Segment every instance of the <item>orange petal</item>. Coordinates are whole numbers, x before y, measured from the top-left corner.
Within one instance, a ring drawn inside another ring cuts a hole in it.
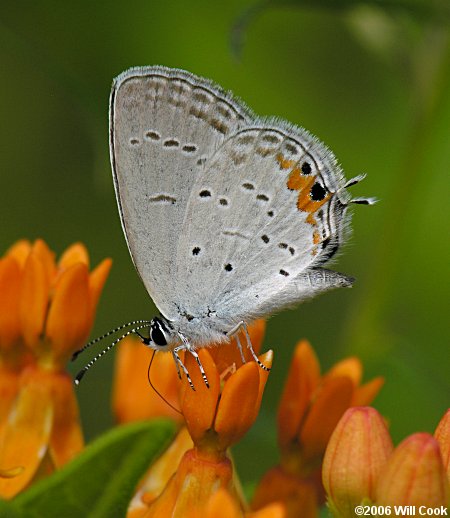
[[[0,432],[6,424],[10,412],[18,393],[19,385],[19,380],[20,374],[17,372],[2,365],[0,365]]]
[[[393,450],[393,444],[383,418],[375,409],[368,407],[354,407],[347,410],[339,422],[332,435],[327,447],[323,462],[322,479],[328,497],[328,501],[336,516],[352,516],[356,505],[360,504],[364,499],[374,501],[375,486],[379,476]]]
[[[274,502],[261,509],[258,511],[252,512],[245,515],[248,518],[288,518],[287,510],[285,505],[279,502]],[[306,513],[302,510],[301,518],[315,518],[316,514],[311,514]],[[300,516],[300,514],[296,514],[296,516]]]
[[[49,279],[43,263],[36,254],[31,253],[28,257],[24,267],[20,305],[20,315],[22,334],[27,345],[32,348],[39,344],[43,332],[45,319],[49,300]]]
[[[214,462],[198,457],[195,449],[186,452],[181,461],[176,472],[169,482],[162,494],[150,504],[146,518],[154,517],[159,518],[165,517],[180,518],[190,517],[203,518],[205,507],[212,494],[222,487],[232,492],[232,481],[233,471],[230,459],[224,458],[218,462]]]
[[[5,350],[14,346],[20,336],[20,320],[19,307],[22,272],[17,260],[11,256],[0,259],[0,349]]]
[[[263,513],[264,509],[268,512],[274,506],[275,517],[281,516],[300,518],[317,518],[317,510],[318,504],[317,491],[312,483],[299,477],[286,472],[283,468],[277,466],[268,471],[264,476],[256,489],[252,504],[252,509],[258,510],[259,514],[256,513],[248,515],[253,518],[268,517],[272,515]]]
[[[349,357],[337,363],[324,375],[324,379],[331,377],[349,377],[353,382],[355,387],[359,385],[361,381],[362,377],[362,365],[360,360],[356,357]]]
[[[5,255],[8,256],[14,257],[22,268],[24,265],[29,254],[31,250],[31,243],[27,240],[19,240],[13,245],[9,248]]]
[[[95,312],[98,302],[100,296],[107,278],[109,274],[112,264],[112,260],[108,258],[102,261],[90,274],[89,279],[89,288],[91,305],[92,319],[94,316]]]
[[[296,347],[293,358],[283,392],[278,411],[278,438],[281,446],[286,445],[296,437],[299,432],[300,427],[305,411],[309,404],[310,399],[320,379],[320,366],[316,355],[308,341],[302,340]]]
[[[232,338],[231,342],[213,346],[208,348],[220,374],[227,370],[230,366],[234,365],[238,368],[242,364],[242,360],[240,354],[237,344],[236,338]],[[265,320],[261,319],[256,321],[248,327],[248,331],[253,348],[257,354],[261,348],[265,333],[266,324]],[[242,329],[239,333],[239,337],[243,353],[246,361],[254,361],[251,353],[246,344],[247,344],[245,334]]]
[[[75,396],[73,380],[67,373],[50,373],[51,378],[50,380],[54,412],[54,422],[50,439],[50,446],[49,453],[55,467],[59,468],[72,459],[83,450],[84,444],[80,421],[78,404]]]
[[[210,498],[205,508],[203,516],[206,518],[240,518],[244,516],[237,502],[233,499],[228,491],[223,488],[219,488]]]
[[[223,389],[217,412],[214,428],[219,436],[219,448],[224,450],[236,442],[246,433],[253,423],[255,418],[255,408],[259,394],[259,371],[260,367],[254,362],[249,362],[240,367],[225,383]]]
[[[75,243],[67,248],[62,255],[58,263],[58,269],[64,270],[73,265],[80,262],[85,264],[89,269],[89,255],[87,250],[83,243]]]
[[[203,380],[198,366],[193,356],[187,352],[185,355],[185,365],[189,373],[196,390],[191,389],[185,375],[183,373],[182,386],[180,396],[181,409],[185,418],[188,429],[193,440],[196,444],[201,440],[208,430],[212,430],[215,414],[220,392],[220,384],[219,373],[207,349],[203,348],[197,351],[205,371],[209,384],[209,389],[205,384]]]
[[[376,501],[378,505],[411,505],[419,508],[420,506],[435,508],[447,505],[449,495],[448,484],[438,443],[432,436],[426,433],[415,433],[404,440],[393,452],[379,478],[376,490]]]
[[[143,498],[147,504],[156,499],[161,493],[171,477],[175,473],[180,462],[187,450],[192,449],[193,443],[186,427],[182,427],[178,434],[167,450],[152,464],[147,473],[143,478],[142,485],[137,494],[138,499],[134,498],[133,501],[138,503],[140,495],[144,495]]]
[[[56,275],[55,252],[51,251],[47,244],[41,239],[37,239],[34,243],[32,247],[31,253],[37,257],[42,263],[46,273],[49,284],[51,284],[54,279]]]
[[[88,272],[86,264],[78,263],[66,270],[60,277],[56,286],[52,303],[50,307],[47,323],[46,334],[52,346],[53,357],[58,362],[65,363],[72,352],[80,347],[86,339],[90,331],[91,324],[88,285]]]
[[[450,484],[450,409],[448,409],[439,423],[436,429],[434,436],[439,443],[444,466],[447,474],[448,480]]]
[[[162,416],[170,417],[177,421],[182,421],[182,416],[170,407],[149,384],[148,377],[148,368],[153,352],[142,344],[140,340],[129,337],[121,342],[116,354],[113,396],[112,400],[114,413],[118,422],[122,423]],[[161,353],[155,354],[150,372],[151,382],[164,398],[177,408],[179,405],[178,394],[180,382],[178,378],[174,361],[171,354]]]
[[[263,393],[267,382],[270,371],[265,370],[260,367],[258,371],[259,375],[259,379],[258,398],[255,407],[255,415],[254,420],[257,416],[258,415]],[[273,357],[273,352],[274,351],[270,350],[265,353],[259,356],[259,359],[263,365],[265,365],[268,369],[272,369]]]
[[[347,377],[331,377],[324,383],[319,392],[307,415],[299,436],[300,442],[303,447],[303,458],[307,461],[313,461],[320,462],[330,437],[339,420],[345,411],[350,405],[353,392],[353,382]]]
[[[385,381],[383,377],[377,377],[363,385],[357,387],[353,395],[351,406],[365,406],[370,405],[377,395],[383,386]]]
[[[24,372],[24,379],[14,411],[11,415],[4,431],[3,441],[0,450],[0,467],[4,470],[19,468],[24,468],[16,477],[9,479],[0,479],[0,495],[4,498],[11,498],[24,489],[34,477],[47,450],[52,423],[53,415],[52,403],[47,384],[40,379],[38,371]]]

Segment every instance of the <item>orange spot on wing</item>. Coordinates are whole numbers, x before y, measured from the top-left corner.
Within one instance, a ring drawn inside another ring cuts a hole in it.
[[[276,159],[282,169],[288,169],[294,167],[295,163],[297,163],[293,160],[290,160],[283,157],[281,153],[279,153],[276,155]]]
[[[318,225],[317,224],[317,220],[314,217],[313,213],[311,213],[307,216],[306,221],[306,222],[314,226]]]
[[[316,229],[313,233],[313,243],[316,245],[320,243],[320,234],[319,234]]]
[[[287,182],[287,186],[290,190],[305,191],[305,189],[308,193],[313,184],[315,180],[315,176],[306,176],[302,175],[300,168],[294,168],[291,172]]]

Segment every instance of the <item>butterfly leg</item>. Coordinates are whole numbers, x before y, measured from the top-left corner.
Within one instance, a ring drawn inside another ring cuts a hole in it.
[[[235,339],[236,337],[236,342],[241,358],[242,364],[245,364],[246,362],[245,355],[244,357],[242,346],[240,341],[239,334],[236,334]]]
[[[198,354],[191,346],[187,339],[183,334],[179,333],[178,334],[181,339],[183,343],[182,345],[177,348],[174,349],[174,351],[181,348],[187,351],[193,356],[197,363],[204,382],[207,387],[208,388],[209,388],[209,384],[205,371]]]
[[[178,376],[181,381],[181,373],[179,363],[177,359],[177,355],[172,351],[172,354],[177,371]]]
[[[266,371],[270,371],[270,368],[266,367],[259,359],[253,349],[250,337],[248,331],[246,323],[242,320],[238,325],[234,327],[231,331],[226,334],[230,336],[236,335],[237,343],[241,353],[241,357],[243,356],[242,351],[240,346],[240,342],[237,334],[241,328],[243,329],[246,337],[247,344],[247,348],[249,349],[252,356],[254,360],[258,365],[261,368]]]
[[[182,361],[179,355],[179,351],[186,350],[186,348],[184,344],[174,348],[172,352],[180,379],[181,379],[180,368],[180,366],[186,376],[187,379],[191,388],[191,389],[195,391],[195,388],[193,384],[188,371],[186,367]]]

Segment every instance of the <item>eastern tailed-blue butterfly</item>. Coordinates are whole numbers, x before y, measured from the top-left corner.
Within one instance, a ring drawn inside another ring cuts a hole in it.
[[[122,336],[136,332],[149,347],[159,351],[172,351],[177,367],[190,377],[179,356],[181,349],[195,355],[207,383],[196,349],[207,345],[226,341],[254,319],[266,316],[333,288],[351,286],[353,279],[322,267],[341,246],[349,223],[347,209],[350,203],[371,204],[371,199],[350,197],[345,189],[362,180],[362,175],[347,182],[331,151],[309,132],[280,119],[259,117],[232,95],[210,81],[182,70],[154,66],[129,69],[114,80],[110,101],[110,150],[116,196],[122,225],[133,263],[161,315],[149,321],[137,321],[127,324],[136,326]],[[94,362],[95,357],[78,376],[77,381]],[[138,332],[145,328],[149,329],[148,339]],[[112,347],[121,337],[98,356]]]

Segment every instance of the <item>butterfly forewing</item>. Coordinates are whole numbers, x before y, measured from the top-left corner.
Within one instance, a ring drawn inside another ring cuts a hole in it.
[[[159,67],[148,67],[129,70],[117,78],[113,86],[110,109],[111,158],[116,192],[122,224],[133,261],[151,297],[159,309],[169,319],[176,316],[176,309],[169,294],[178,292],[176,284],[176,259],[177,247],[186,216],[186,205],[197,178],[203,171],[208,160],[226,138],[253,119],[250,112],[212,83],[195,77],[187,72]]]

